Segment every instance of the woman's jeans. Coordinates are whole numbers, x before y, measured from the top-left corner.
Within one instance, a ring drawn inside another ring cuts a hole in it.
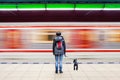
[[[55,67],[57,72],[58,70],[59,67],[59,71],[62,71],[62,67],[63,55],[59,55],[61,56],[55,56]]]

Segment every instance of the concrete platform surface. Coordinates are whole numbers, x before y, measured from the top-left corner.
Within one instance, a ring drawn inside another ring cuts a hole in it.
[[[79,64],[79,68],[78,71],[74,71],[73,68],[73,64],[63,64],[63,72],[64,73],[60,74],[61,73],[55,74],[54,64],[0,64],[0,80],[120,80],[120,64]]]
[[[40,64],[47,63],[54,64],[55,60],[54,56],[53,56],[52,52],[43,53],[37,52],[38,53],[34,52],[1,52],[0,55],[0,64],[5,64],[3,63],[9,64],[13,63],[13,64],[17,63],[16,64],[26,63],[30,64],[28,63],[32,64],[30,63],[36,63]],[[86,63],[91,64],[91,63],[93,64],[97,64],[101,63],[100,64],[104,63],[105,64],[110,64],[108,63],[113,64],[113,63],[116,64],[120,64],[120,53],[118,52],[70,52],[72,53],[68,52],[66,53],[67,57],[64,58],[63,63],[72,63],[73,61],[73,59],[78,58],[78,62],[79,62],[83,64],[88,64]]]

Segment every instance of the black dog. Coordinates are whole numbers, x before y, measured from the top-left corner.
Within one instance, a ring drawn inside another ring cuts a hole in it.
[[[74,66],[74,70],[78,70],[78,64],[77,59],[75,59],[73,60]]]

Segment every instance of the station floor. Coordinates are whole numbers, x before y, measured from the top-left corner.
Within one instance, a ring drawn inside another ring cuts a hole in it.
[[[58,74],[55,73],[54,64],[0,64],[0,80],[120,80],[120,64],[79,64],[79,69],[78,71],[74,71],[73,68],[73,64],[63,64],[63,72],[62,74],[58,73]]]
[[[43,63],[53,64],[55,63],[55,59],[52,53],[53,52],[45,52],[47,53],[43,52],[45,53],[41,52],[0,52],[0,64],[35,64],[33,63],[40,64],[45,64]],[[68,52],[66,53],[67,57],[64,57],[63,63],[68,63],[72,64],[73,63],[73,59],[77,58],[79,63],[82,64],[114,64],[112,63],[116,64],[120,64],[120,53],[118,52],[70,52],[72,53]]]
[[[0,55],[0,80],[120,80],[120,53],[118,52],[83,52],[67,53],[67,57],[64,57],[63,64],[63,72],[61,75],[60,73],[56,74],[55,71],[55,62],[54,57],[51,52],[45,53],[33,53],[13,52],[1,52]],[[78,71],[74,71],[73,68],[73,59],[78,57],[79,67]]]

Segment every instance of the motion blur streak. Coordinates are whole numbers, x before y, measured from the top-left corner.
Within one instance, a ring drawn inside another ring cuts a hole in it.
[[[0,32],[0,49],[51,49],[52,47],[52,41],[55,35],[56,31],[60,31],[64,37],[66,41],[67,45],[67,49],[119,49],[120,47],[120,29],[96,29],[98,28],[92,29],[76,29],[78,28],[72,29],[54,29],[39,29],[41,28],[36,29],[36,28],[27,29],[21,28],[23,29],[2,29],[1,27]]]

